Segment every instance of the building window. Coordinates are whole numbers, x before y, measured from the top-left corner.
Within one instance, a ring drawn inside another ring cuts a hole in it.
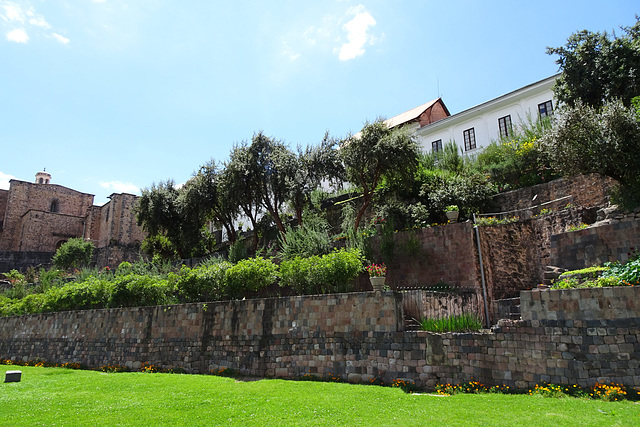
[[[545,102],[538,105],[539,115],[541,118],[551,116],[553,113],[553,108],[552,101],[550,100]]]
[[[443,147],[442,146],[442,140],[440,139],[436,141],[433,141],[432,144],[432,152],[435,153],[442,151]]]
[[[57,199],[55,199],[51,201],[50,208],[50,212],[55,213],[57,213],[59,210],[59,203]]]
[[[465,151],[469,151],[476,148],[476,144],[475,133],[474,128],[469,128],[471,129],[468,129],[463,132],[465,148]]]
[[[508,115],[498,119],[499,130],[499,134],[501,138],[505,138],[509,137],[510,134],[512,134],[512,124],[510,115]]]

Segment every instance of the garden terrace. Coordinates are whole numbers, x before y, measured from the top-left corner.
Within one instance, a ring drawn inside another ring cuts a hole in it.
[[[640,298],[640,286],[589,290],[564,290],[526,291],[521,293],[523,321],[502,321],[494,328],[476,333],[404,332],[402,293],[372,292],[186,304],[181,305],[64,312],[0,318],[0,359],[23,360],[45,359],[55,363],[76,362],[95,368],[113,363],[136,369],[148,362],[165,368],[179,367],[190,373],[209,373],[224,368],[234,369],[243,375],[297,379],[306,374],[338,376],[353,382],[366,382],[378,378],[388,381],[401,378],[420,386],[433,387],[437,384],[477,381],[528,389],[544,382],[592,387],[597,381],[620,383],[632,388],[640,385],[640,310],[636,303]],[[584,307],[605,307],[625,304],[624,309],[605,311],[606,318],[590,312]],[[575,301],[562,306],[564,319],[554,316],[552,302],[559,302]]]

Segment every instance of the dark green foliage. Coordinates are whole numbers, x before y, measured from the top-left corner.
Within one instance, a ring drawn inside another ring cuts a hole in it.
[[[89,265],[95,247],[93,243],[80,238],[71,238],[57,250],[52,260],[55,267],[65,270],[68,270],[72,268],[78,268]]]
[[[529,117],[528,122],[524,123],[513,129],[513,135],[493,142],[479,153],[473,166],[478,172],[489,174],[493,183],[497,184],[498,190],[508,190],[525,187],[549,181],[558,176],[548,163],[548,159],[543,155],[540,144],[541,137],[552,127],[549,118],[534,121]]]
[[[281,237],[279,242],[281,249],[280,255],[283,260],[289,260],[295,257],[309,257],[315,255],[321,255],[329,253],[332,247],[332,242],[329,233],[330,226],[327,221],[318,216],[307,216],[306,221],[297,227],[287,229],[286,240]]]
[[[640,187],[640,148],[640,125],[634,109],[625,107],[619,100],[606,101],[600,109],[590,107],[578,101],[574,107],[568,107],[556,114],[553,127],[542,139],[542,149],[553,167],[567,175],[579,173],[598,173],[615,179],[621,183],[621,197],[633,201],[634,197],[638,197],[636,192]]]
[[[490,198],[495,192],[495,188],[485,175],[480,174],[460,175],[446,171],[440,170],[436,170],[425,173],[420,195],[426,205],[430,206],[435,214],[441,215],[437,217],[431,216],[438,222],[442,222],[447,221],[443,214],[447,205],[456,205],[460,207],[460,213],[463,217],[473,212],[477,212],[482,211],[487,208],[490,202]]]
[[[596,107],[603,105],[604,101],[615,98],[620,98],[627,107],[630,103],[631,98],[640,94],[640,21],[636,16],[636,23],[631,27],[622,27],[622,36],[618,37],[606,33],[592,32],[584,30],[573,34],[569,37],[565,46],[556,48],[547,47],[547,53],[560,56],[557,61],[562,73],[554,90],[557,98],[560,102],[574,107],[580,101],[584,104]]]
[[[419,151],[417,143],[406,129],[397,128],[389,129],[385,123],[380,119],[372,123],[367,123],[359,134],[348,138],[343,142],[339,153],[346,170],[346,179],[353,185],[361,189],[363,194],[362,203],[355,217],[354,230],[358,230],[364,214],[371,204],[373,200],[374,193],[384,178],[394,181],[410,180],[414,175],[418,165]]]
[[[123,276],[118,276],[113,282],[113,287],[108,302],[109,307],[151,306],[156,305],[170,304],[176,302],[172,299],[173,289],[173,285],[168,282],[167,279],[155,277],[130,274]]]
[[[181,197],[184,207],[182,216],[184,221],[194,221],[200,230],[210,220],[225,229],[230,242],[234,242],[237,237],[234,222],[239,212],[239,197],[243,196],[238,187],[243,184],[239,177],[233,175],[231,168],[227,167],[223,169],[217,162],[211,161],[203,166],[187,183],[181,190]]]
[[[176,291],[180,302],[190,302],[213,301],[222,299],[225,291],[226,281],[226,271],[234,265],[229,262],[216,259],[192,269],[183,265],[178,274],[170,277],[175,281]]]
[[[249,258],[249,249],[247,246],[247,242],[243,239],[238,239],[229,246],[228,257],[229,262],[235,264],[242,260]]]
[[[282,262],[279,270],[282,277],[281,286],[290,286],[301,294],[314,294],[353,291],[354,280],[363,269],[362,256],[358,249],[341,249],[322,256],[298,257]]]
[[[267,287],[275,283],[279,277],[278,272],[278,266],[270,260],[259,257],[242,260],[226,270],[226,287],[224,292],[226,296],[232,299],[236,299],[241,298],[249,293],[254,292]]]
[[[178,258],[178,253],[174,246],[168,238],[160,233],[155,235],[149,234],[143,241],[141,245],[141,250],[151,258],[157,258],[167,260],[175,259]]]

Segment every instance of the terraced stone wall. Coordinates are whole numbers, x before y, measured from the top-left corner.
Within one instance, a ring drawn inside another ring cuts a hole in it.
[[[306,374],[339,377],[352,382],[369,382],[375,378],[385,380],[404,379],[429,388],[439,383],[480,381],[488,385],[504,384],[511,387],[526,388],[545,382],[591,386],[597,382],[616,382],[632,387],[640,387],[640,309],[626,302],[640,300],[640,287],[593,290],[590,294],[579,291],[530,291],[521,293],[523,321],[501,321],[495,328],[476,333],[403,332],[402,295],[394,292],[374,292],[252,300],[169,306],[93,310],[0,318],[0,358],[19,360],[43,359],[52,362],[79,362],[94,368],[109,364],[121,364],[137,370],[144,362],[165,367],[180,367],[191,373],[211,373],[223,368],[232,368],[245,375],[296,379]]]

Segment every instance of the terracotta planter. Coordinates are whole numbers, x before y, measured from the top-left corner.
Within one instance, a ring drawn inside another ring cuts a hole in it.
[[[459,215],[459,211],[447,211],[446,214],[447,217],[450,222],[457,222]]]
[[[386,277],[369,277],[373,290],[374,291],[382,291],[385,284]]]

